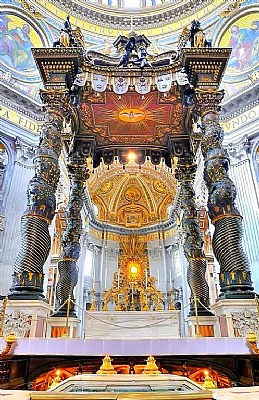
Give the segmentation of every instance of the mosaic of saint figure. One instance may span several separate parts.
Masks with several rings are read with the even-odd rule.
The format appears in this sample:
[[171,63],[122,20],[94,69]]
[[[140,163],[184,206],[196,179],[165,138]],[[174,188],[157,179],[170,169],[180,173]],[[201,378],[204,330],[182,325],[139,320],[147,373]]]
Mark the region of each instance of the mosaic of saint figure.
[[259,54],[259,21],[255,20],[251,24],[250,28],[246,27],[242,27],[238,25],[239,21],[231,27],[230,31],[231,35],[228,46],[232,48],[232,52],[229,60],[228,67],[241,71],[254,65],[258,62]]
[[31,41],[30,36],[31,27],[26,23],[12,29],[9,29],[9,23],[11,20],[7,15],[3,14],[4,15],[0,15],[0,57],[3,62],[11,67],[21,71],[27,70],[35,67],[35,63],[31,52],[31,48],[34,47]]

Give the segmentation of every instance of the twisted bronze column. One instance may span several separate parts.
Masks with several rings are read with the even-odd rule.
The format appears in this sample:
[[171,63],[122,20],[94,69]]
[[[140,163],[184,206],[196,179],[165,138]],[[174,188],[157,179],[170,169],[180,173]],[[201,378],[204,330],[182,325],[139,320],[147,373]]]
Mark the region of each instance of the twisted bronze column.
[[69,110],[69,99],[68,90],[41,90],[40,94],[43,104],[43,108],[45,112],[45,120],[41,130],[39,146],[37,153],[34,159],[35,173],[28,186],[27,193],[27,207],[21,219],[21,247],[16,259],[12,278],[12,285],[10,289],[11,295],[28,296],[31,298],[43,297],[43,266],[49,254],[51,246],[51,241],[48,228],[55,214],[56,204],[55,194],[60,174],[58,158],[61,152],[61,133],[63,126],[63,121],[66,114]]
[[219,118],[220,103],[223,97],[223,91],[217,91],[203,92],[197,91],[196,96],[197,104],[199,108],[203,126],[203,137],[201,146],[204,159],[204,179],[208,189],[209,194],[208,201],[208,210],[211,220],[215,227],[212,243],[214,253],[220,265],[220,280],[221,292],[220,297],[231,298],[254,298],[249,262],[247,257],[243,250],[242,243],[243,230],[242,223],[242,218],[238,210],[235,205],[236,191],[235,185],[228,176],[229,160],[227,155],[222,145],[223,137],[223,131],[220,125]]
[[79,259],[81,247],[80,246],[80,239],[82,232],[82,225],[81,212],[83,204],[82,196],[83,194],[85,181],[89,176],[89,171],[87,167],[85,158],[81,158],[76,156],[71,158],[67,166],[71,185],[70,190],[69,202],[66,211],[66,228],[63,234],[62,243],[63,250],[61,256],[61,260],[58,262],[59,278],[56,289],[56,302],[55,307],[56,309],[55,316],[63,316],[67,314],[67,307],[69,307],[69,312],[70,316],[75,315],[73,302],[68,305],[67,301],[69,297],[74,301],[73,292],[78,280],[78,273],[77,260]]
[[[207,265],[206,258],[203,249],[203,239],[199,224],[199,219],[195,204],[195,193],[193,187],[193,183],[197,167],[190,154],[179,158],[178,161],[176,171],[176,179],[181,182],[180,195],[181,207],[183,211],[182,224],[184,239],[184,253],[188,261],[187,279],[191,292],[191,300],[190,315],[195,315],[195,298],[197,299],[198,315],[210,315],[210,312],[205,309],[209,307],[209,288],[205,276]],[[206,307],[203,307],[198,301],[199,300]]]

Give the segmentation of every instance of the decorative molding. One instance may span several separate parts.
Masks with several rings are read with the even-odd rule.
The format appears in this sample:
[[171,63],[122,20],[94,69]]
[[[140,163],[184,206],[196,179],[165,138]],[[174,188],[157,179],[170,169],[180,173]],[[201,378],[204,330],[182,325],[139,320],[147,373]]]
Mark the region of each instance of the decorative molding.
[[233,144],[235,143],[229,143],[229,144],[225,146],[225,151],[226,150],[230,160],[231,164],[233,164],[234,165],[249,159],[249,154],[251,150],[253,143],[248,139],[247,135],[245,135],[240,142]]
[[16,309],[11,312],[12,313],[7,313],[5,317],[4,331],[6,336],[13,332],[14,332],[17,337],[26,337],[30,331],[31,329],[31,316],[23,313],[17,309]]
[[238,330],[239,335],[243,337],[246,337],[250,332],[254,332],[257,336],[259,333],[259,328],[258,313],[254,311],[248,310],[250,309],[246,309],[242,312],[235,312],[231,313],[232,318],[233,322],[233,328]]
[[[0,99],[0,103],[9,108],[15,110],[21,114],[31,118],[35,121],[35,123],[39,122],[43,122],[44,118],[44,114],[43,114],[41,105],[32,100],[25,97],[23,93],[16,92],[17,88],[11,83],[4,81],[4,83],[0,82],[0,91],[1,94]],[[1,82],[1,70],[0,72],[0,80]]]
[[259,85],[258,83],[251,87],[250,87],[245,91],[237,95],[233,98],[229,98],[225,97],[225,100],[222,105],[221,110],[221,121],[224,122],[237,116],[249,110],[259,104]]
[[115,13],[112,7],[103,7],[88,2],[84,4],[71,0],[64,8],[64,2],[61,0],[54,0],[53,4],[60,8],[64,9],[66,6],[66,12],[69,8],[69,13],[76,18],[79,18],[85,21],[91,21],[92,24],[101,27],[113,29],[115,27],[119,30],[130,31],[128,30],[151,29],[158,28],[171,23],[171,21],[176,21],[181,20],[183,15],[186,17],[191,15],[197,12],[211,2],[211,0],[205,0],[202,2],[195,0],[187,2],[179,2],[178,6],[172,8],[162,9],[153,15],[150,12],[144,15],[141,8],[141,15],[134,15],[134,19],[132,20],[130,15],[125,8],[120,8],[120,13]]
[[162,253],[162,248],[160,245],[159,247],[151,248],[153,249],[148,249],[148,254],[151,259],[156,260],[161,259]]
[[119,253],[120,252],[119,249],[116,249],[111,247],[105,246],[104,249],[106,258],[109,259],[117,260]]
[[16,138],[15,144],[16,152],[17,152],[16,159],[16,163],[22,166],[24,166],[28,168],[33,168],[33,159],[36,153],[37,147],[27,143],[23,142],[20,138]]

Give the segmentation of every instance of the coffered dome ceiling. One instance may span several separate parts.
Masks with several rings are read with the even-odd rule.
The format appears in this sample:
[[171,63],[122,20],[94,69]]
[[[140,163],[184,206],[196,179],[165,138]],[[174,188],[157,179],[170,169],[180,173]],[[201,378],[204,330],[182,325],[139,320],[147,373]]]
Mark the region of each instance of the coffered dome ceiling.
[[169,206],[174,202],[177,191],[177,184],[173,173],[166,167],[162,163],[156,167],[148,161],[140,167],[132,161],[124,167],[116,160],[108,169],[102,163],[88,181],[88,189],[93,202],[98,207],[98,220],[104,222],[129,228],[139,228],[144,226],[153,225],[169,219]]

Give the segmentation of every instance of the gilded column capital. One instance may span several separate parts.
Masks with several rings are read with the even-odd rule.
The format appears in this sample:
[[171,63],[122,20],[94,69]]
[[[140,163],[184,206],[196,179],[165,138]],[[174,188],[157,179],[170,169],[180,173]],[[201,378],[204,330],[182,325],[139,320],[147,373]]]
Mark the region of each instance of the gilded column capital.
[[72,108],[70,105],[70,101],[69,90],[67,89],[40,89],[40,97],[42,101],[43,105],[43,110],[47,112],[51,111],[49,110],[55,111],[60,113],[63,118],[64,116],[64,112],[68,112],[69,108],[72,110]]
[[195,94],[195,107],[196,111],[198,111],[201,116],[202,120],[207,114],[215,113],[213,114],[218,114],[221,108],[221,102],[224,97],[224,90],[207,90],[196,89]]
[[194,180],[197,169],[197,165],[190,159],[183,159],[179,158],[176,168],[175,175],[176,179],[181,182],[186,181],[192,181]]
[[79,160],[82,162],[76,161],[78,162],[72,161],[71,160],[67,166],[68,172],[69,177],[71,181],[76,181],[82,183],[84,183],[89,177],[89,169],[85,162],[83,163],[84,160]]

